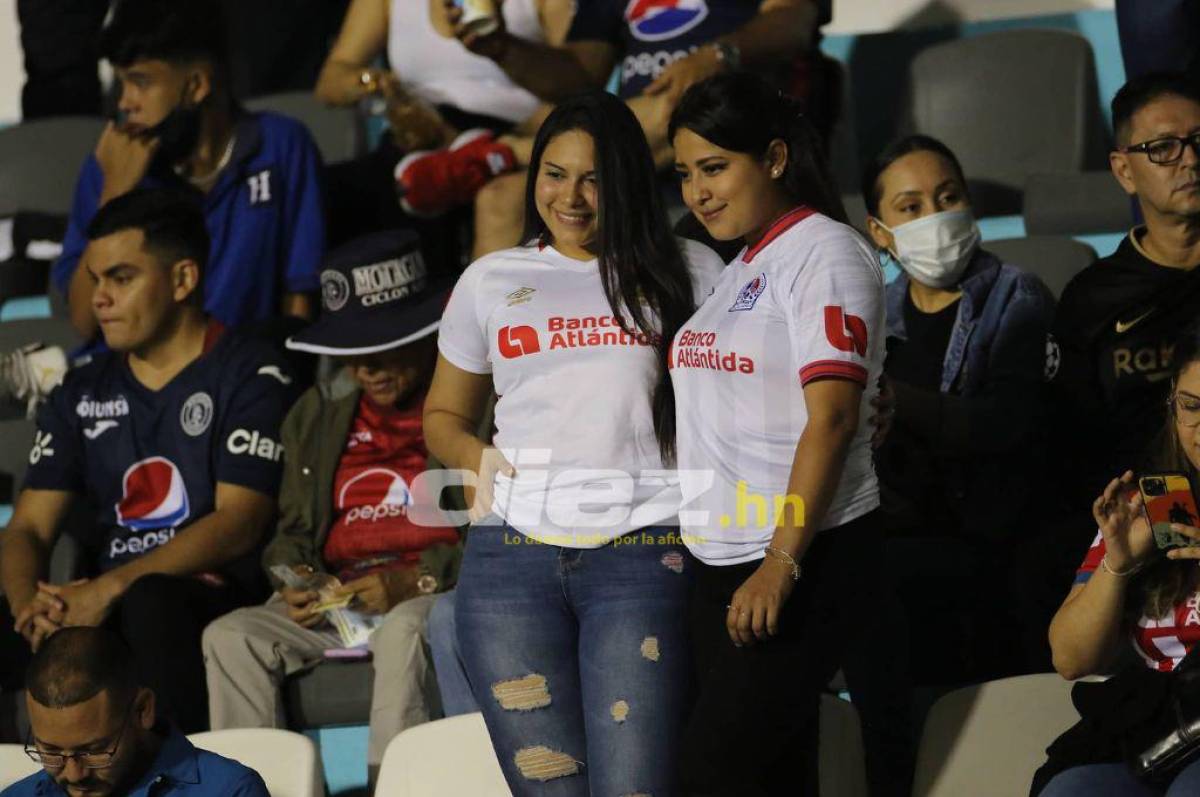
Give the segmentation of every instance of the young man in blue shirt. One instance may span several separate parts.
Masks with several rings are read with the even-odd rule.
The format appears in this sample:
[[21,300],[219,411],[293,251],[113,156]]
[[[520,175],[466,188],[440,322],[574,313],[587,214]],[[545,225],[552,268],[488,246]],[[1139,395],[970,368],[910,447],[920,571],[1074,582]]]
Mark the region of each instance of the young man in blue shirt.
[[60,631],[46,642],[32,661],[26,681],[31,733],[24,746],[27,754],[43,766],[43,771],[25,778],[1,792],[0,797],[47,797],[62,795],[98,797],[166,797],[269,797],[261,776],[240,763],[194,747],[178,729],[157,721],[155,692],[139,685],[128,649],[114,633],[98,628],[74,627]]
[[[11,638],[13,628],[34,651],[61,626],[105,624],[118,630],[130,645],[141,677],[156,693],[165,713],[187,733],[209,727],[200,635],[209,621],[239,606],[259,600],[265,591],[257,563],[257,545],[273,514],[282,469],[279,426],[294,396],[292,375],[275,347],[226,330],[201,309],[202,281],[209,244],[202,213],[189,196],[164,188],[127,193],[106,204],[92,221],[82,265],[93,284],[92,305],[111,350],[72,370],[41,408],[25,481],[2,541],[0,583],[7,605],[0,601],[0,618],[11,609],[13,621],[0,621],[0,670],[19,666],[21,648]],[[60,586],[45,584],[50,550],[65,529],[83,546],[90,579]],[[75,498],[86,498],[93,512],[68,526],[67,513]]]

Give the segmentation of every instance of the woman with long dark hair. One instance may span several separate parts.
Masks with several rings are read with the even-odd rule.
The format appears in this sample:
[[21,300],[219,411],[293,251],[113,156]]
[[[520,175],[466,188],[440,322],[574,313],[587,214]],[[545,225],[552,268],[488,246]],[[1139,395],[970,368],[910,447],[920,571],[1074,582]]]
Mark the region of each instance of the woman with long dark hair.
[[867,418],[883,364],[883,273],[866,241],[847,225],[813,130],[793,106],[757,77],[737,73],[711,78],[688,89],[672,116],[670,128],[685,203],[716,240],[742,240],[742,253],[725,269],[712,293],[676,336],[671,365],[676,397],[681,471],[712,473],[711,486],[691,494],[685,481],[684,540],[699,560],[688,617],[700,694],[685,731],[681,772],[687,794],[817,794],[815,756],[819,695],[872,606],[877,580],[873,571],[881,536],[874,515],[880,499],[871,461],[871,431]]
[[[478,259],[460,278],[440,325],[440,356],[424,414],[429,449],[448,466],[478,473],[474,505],[482,515],[470,535],[459,582],[455,613],[462,658],[510,787],[517,795],[672,794],[687,671],[684,607],[691,564],[677,532],[681,493],[674,472],[662,470],[675,449],[675,408],[667,370],[669,342],[723,266],[712,251],[690,242],[684,253],[670,234],[647,143],[632,113],[617,98],[597,92],[563,103],[547,118],[535,141],[526,205],[526,244]],[[493,449],[475,435],[492,388],[498,395]]]
[[[1195,520],[1185,525],[1172,524],[1172,530],[1196,541],[1192,545],[1163,552],[1157,547],[1132,471],[1110,481],[1091,509],[1099,530],[1067,596],[1050,625],[1049,636],[1055,669],[1067,679],[1117,672],[1104,684],[1085,684],[1093,693],[1090,700],[1075,701],[1083,710],[1083,721],[1049,747],[1050,761],[1036,776],[1033,793],[1048,797],[1075,797],[1079,795],[1192,795],[1200,793],[1200,763],[1194,762],[1156,783],[1140,783],[1126,763],[1129,755],[1141,752],[1134,741],[1145,738],[1137,726],[1148,716],[1174,723],[1169,705],[1148,712],[1130,710],[1132,706],[1159,707],[1164,684],[1200,641],[1200,622],[1196,606],[1200,604],[1200,531]],[[1156,446],[1155,471],[1186,473],[1194,494],[1200,463],[1200,327],[1192,326],[1174,345],[1168,415]],[[1108,704],[1120,710],[1103,720],[1094,711]],[[1119,697],[1105,701],[1104,693]]]

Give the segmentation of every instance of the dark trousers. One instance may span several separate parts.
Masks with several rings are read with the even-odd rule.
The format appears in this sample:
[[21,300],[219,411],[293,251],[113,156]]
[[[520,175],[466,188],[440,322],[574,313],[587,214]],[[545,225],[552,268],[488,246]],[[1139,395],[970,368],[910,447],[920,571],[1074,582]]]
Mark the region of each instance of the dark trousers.
[[17,6],[27,79],[22,94],[23,119],[62,115],[99,115],[101,108],[101,93],[97,70],[99,57],[97,46],[98,36],[109,6],[109,0],[18,0]]
[[817,795],[817,751],[820,696],[867,617],[876,609],[881,535],[874,512],[841,526],[821,532],[802,560],[802,576],[781,614],[778,636],[741,649],[733,645],[725,626],[727,608],[735,591],[757,569],[759,562],[720,567],[698,564],[688,615],[698,695],[684,734],[681,774],[685,794],[748,797],[763,795]]
[[[114,607],[106,625],[121,635],[130,646],[141,684],[155,690],[159,716],[172,719],[185,734],[209,729],[205,671],[201,648],[201,635],[207,624],[218,617],[251,602],[238,587],[214,586],[194,578],[151,574],[135,581]],[[29,658],[29,649],[25,640],[11,631],[14,620],[8,603],[0,603],[0,670],[5,688],[20,688]]]

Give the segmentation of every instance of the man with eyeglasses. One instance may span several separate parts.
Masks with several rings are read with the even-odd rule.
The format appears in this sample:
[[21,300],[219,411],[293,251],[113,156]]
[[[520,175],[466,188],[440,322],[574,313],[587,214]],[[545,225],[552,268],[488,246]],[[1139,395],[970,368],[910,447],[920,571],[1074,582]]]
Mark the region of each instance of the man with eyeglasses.
[[154,691],[137,685],[130,651],[116,634],[98,627],[71,627],[55,633],[36,653],[27,672],[26,683],[31,732],[24,747],[27,754],[44,768],[0,792],[0,797],[47,797],[66,794],[70,797],[143,796],[167,797],[269,797],[261,776],[244,765],[195,747],[175,727],[156,723]]
[[1146,224],[1131,230],[1114,253],[1083,270],[1067,285],[1060,300],[1054,331],[1060,363],[1051,381],[1059,437],[1056,448],[1062,460],[1054,490],[1079,519],[1078,550],[1062,553],[1071,562],[1078,560],[1095,530],[1087,510],[1109,480],[1130,468],[1145,467],[1144,455],[1165,421],[1173,343],[1182,327],[1200,317],[1200,205],[1200,86],[1181,73],[1154,73],[1130,80],[1111,101],[1116,145],[1109,158],[1113,177],[1139,203]]

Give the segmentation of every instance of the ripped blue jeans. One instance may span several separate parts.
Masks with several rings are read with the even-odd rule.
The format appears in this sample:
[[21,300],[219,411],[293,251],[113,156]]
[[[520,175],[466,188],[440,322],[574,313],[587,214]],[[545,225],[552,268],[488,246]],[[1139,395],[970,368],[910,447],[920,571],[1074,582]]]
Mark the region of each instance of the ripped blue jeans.
[[476,525],[470,532],[458,584],[455,613],[461,655],[507,781],[516,797],[619,797],[636,793],[664,797],[676,793],[675,776],[689,669],[685,613],[692,561],[675,528],[655,527],[632,532],[597,549],[575,549],[537,543],[509,527]]

